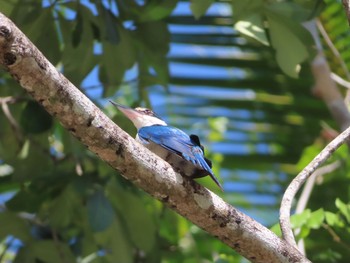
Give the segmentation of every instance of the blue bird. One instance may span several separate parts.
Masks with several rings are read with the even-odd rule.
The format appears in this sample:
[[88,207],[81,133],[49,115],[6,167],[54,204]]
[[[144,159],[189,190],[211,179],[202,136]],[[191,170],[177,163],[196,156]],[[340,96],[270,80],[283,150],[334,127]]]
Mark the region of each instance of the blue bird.
[[188,135],[179,129],[168,125],[151,110],[144,108],[137,108],[133,109],[123,105],[110,101],[117,108],[127,117],[131,120],[137,129],[136,139],[147,148],[169,163],[174,169],[177,172],[184,176],[195,178],[203,177],[209,175],[219,187],[222,191],[224,190],[211,169],[212,166],[211,161],[204,157],[204,148],[200,143],[198,136],[194,135]]

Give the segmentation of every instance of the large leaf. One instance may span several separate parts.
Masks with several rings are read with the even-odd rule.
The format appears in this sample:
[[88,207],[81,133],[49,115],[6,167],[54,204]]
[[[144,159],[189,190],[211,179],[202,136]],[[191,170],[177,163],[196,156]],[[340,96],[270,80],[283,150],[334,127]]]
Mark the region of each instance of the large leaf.
[[268,41],[265,30],[264,25],[264,23],[261,14],[254,13],[252,15],[245,17],[238,21],[235,25],[235,29],[241,33],[247,36],[255,39],[265,45],[268,45]]
[[24,220],[14,213],[10,212],[1,212],[0,215],[0,240],[1,240],[8,236],[13,236],[19,239],[23,242],[26,243],[32,241],[32,239],[30,233],[30,227],[29,223]]
[[131,239],[136,246],[146,252],[148,252],[152,249],[155,244],[155,236],[156,232],[155,223],[149,214],[143,203],[141,199],[135,195],[117,186],[115,181],[112,179],[108,186],[108,197],[117,208],[120,216],[122,216],[127,227],[127,230],[129,234]]
[[70,8],[77,7],[76,20],[70,20],[60,13],[58,15],[58,20],[63,41],[63,55],[62,59],[64,74],[71,82],[78,86],[79,86],[90,72],[97,64],[97,60],[94,54],[94,28],[93,24],[96,23],[96,17],[93,15],[91,10],[83,5],[78,3],[68,2],[64,4]]
[[272,45],[276,51],[276,59],[279,65],[285,74],[296,78],[299,74],[301,67],[301,63],[305,61],[310,56],[307,47],[304,42],[301,35],[294,33],[292,27],[301,27],[300,25],[285,18],[271,13],[267,11],[267,16],[269,25],[269,29],[271,40]]
[[28,101],[22,113],[22,114],[20,122],[22,128],[26,133],[33,134],[41,133],[46,131],[51,128],[52,124],[52,118],[50,114],[41,106],[36,102],[32,101]]
[[108,199],[104,195],[103,191],[99,190],[92,195],[88,198],[87,203],[87,207],[88,219],[90,223],[91,227],[93,231],[98,232],[106,230],[112,223],[115,219],[115,214],[113,208],[110,203]]
[[112,224],[108,228],[103,231],[97,232],[94,233],[94,237],[96,241],[100,248],[102,248],[106,251],[105,255],[104,255],[108,262],[115,262],[116,259],[121,262],[126,263],[130,263],[134,262],[133,259],[132,247],[130,243],[124,228],[122,224],[118,220],[114,220]]
[[129,69],[135,64],[136,60],[136,52],[133,41],[132,42],[131,32],[125,29],[120,25],[116,25],[120,36],[120,41],[118,44],[114,44],[108,41],[104,40],[102,42],[103,54],[101,55],[100,68],[100,81],[108,87],[112,87],[113,84],[115,89],[104,90],[104,96],[109,96],[113,95],[116,91],[117,86],[122,82],[125,72]]
[[[74,221],[78,221],[78,216],[82,208],[81,205],[81,201],[79,196],[75,189],[72,185],[68,185],[50,204],[48,211],[48,216],[50,225],[55,228],[63,228],[69,225]],[[46,216],[46,212],[45,210],[41,213]]]
[[68,245],[57,240],[46,240],[44,241],[38,241],[34,243],[33,243],[29,246],[30,252],[35,259],[42,261],[40,262],[60,263],[65,262],[69,263],[73,263],[77,261],[76,260]]

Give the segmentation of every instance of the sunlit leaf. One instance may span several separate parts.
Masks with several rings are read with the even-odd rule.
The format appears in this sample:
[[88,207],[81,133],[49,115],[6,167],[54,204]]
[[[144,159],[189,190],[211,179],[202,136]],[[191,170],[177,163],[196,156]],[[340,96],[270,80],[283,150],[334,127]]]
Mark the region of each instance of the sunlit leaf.
[[323,209],[321,208],[311,213],[309,218],[307,222],[307,226],[313,229],[317,229],[321,227],[323,223],[325,218],[325,214]]
[[260,14],[253,14],[244,18],[243,18],[236,23],[234,27],[238,31],[243,34],[247,36],[255,39],[265,45],[269,45],[264,27],[262,18]]
[[349,224],[350,222],[350,205],[343,202],[338,198],[337,198],[335,203],[337,208],[340,210],[341,214],[345,217]]
[[331,226],[336,226],[343,227],[344,225],[344,223],[337,214],[330,212],[326,211],[325,213],[325,217],[327,224],[329,224]]
[[303,225],[307,224],[308,221],[310,217],[311,213],[312,212],[308,209],[307,209],[302,212],[302,213],[291,216],[291,221],[292,227],[293,229],[302,227]]
[[292,27],[302,27],[296,23],[294,23],[283,18],[268,12],[267,15],[269,25],[269,29],[272,45],[276,51],[276,59],[279,65],[284,72],[286,74],[294,78],[298,77],[301,68],[300,64],[306,60],[309,56],[308,50],[300,36],[293,32]]

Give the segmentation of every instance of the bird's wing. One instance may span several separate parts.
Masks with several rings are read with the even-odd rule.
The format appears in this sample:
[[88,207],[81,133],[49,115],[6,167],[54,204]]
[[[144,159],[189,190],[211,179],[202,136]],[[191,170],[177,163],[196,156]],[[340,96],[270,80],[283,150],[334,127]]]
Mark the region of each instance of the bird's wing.
[[[161,146],[169,151],[182,157],[190,161],[195,158],[195,153],[203,156],[203,152],[197,144],[193,141],[191,139],[187,134],[178,129],[174,127],[168,126],[155,125],[151,126],[144,127],[139,129],[138,134],[139,138],[146,143],[151,141],[156,144]],[[194,149],[198,147],[200,149]]]
[[173,153],[178,155],[187,160],[193,163],[195,166],[200,167],[204,170],[207,171],[210,176],[216,183],[222,189],[221,185],[215,177],[211,169],[211,161],[210,161],[204,157],[203,147],[200,144],[199,138],[195,135],[188,136],[187,134],[180,130],[174,127],[168,126],[155,125],[153,126],[149,126],[143,127],[138,130],[138,135],[141,141],[145,143],[152,142],[164,148]]

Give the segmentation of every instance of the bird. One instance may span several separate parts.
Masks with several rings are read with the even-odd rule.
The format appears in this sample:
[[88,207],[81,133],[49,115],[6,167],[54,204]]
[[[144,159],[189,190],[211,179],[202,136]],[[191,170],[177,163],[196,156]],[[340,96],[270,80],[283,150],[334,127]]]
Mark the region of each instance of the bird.
[[110,101],[113,105],[121,111],[128,119],[132,121],[137,130],[136,141],[137,141],[167,162],[172,166],[174,170],[184,176],[192,178],[200,178],[209,175],[219,188],[224,191],[222,186],[212,171],[212,162],[204,156],[204,148],[201,144],[198,136],[193,134],[189,135],[176,127],[170,126],[150,109],[138,107],[134,109],[112,101]]

